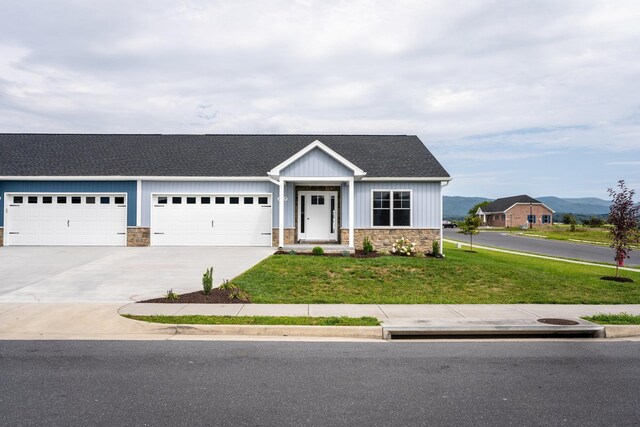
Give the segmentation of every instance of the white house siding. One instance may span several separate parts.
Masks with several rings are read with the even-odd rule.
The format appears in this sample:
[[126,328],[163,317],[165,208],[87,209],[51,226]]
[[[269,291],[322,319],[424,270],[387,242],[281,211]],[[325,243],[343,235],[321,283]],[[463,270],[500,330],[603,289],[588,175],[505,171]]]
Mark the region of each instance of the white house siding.
[[[412,190],[412,228],[440,228],[441,224],[441,186],[440,182],[355,182],[355,228],[371,228],[371,223],[372,205],[371,194],[372,190]],[[342,220],[342,227],[348,227],[348,216],[346,222],[344,214]],[[343,195],[343,205],[345,201],[345,197]]]
[[353,172],[342,164],[321,150],[317,148],[312,150],[281,171],[281,176],[294,177],[337,177],[352,176]]
[[[251,193],[268,193],[272,194],[272,202],[273,224],[274,228],[278,226],[278,187],[274,184],[268,181],[240,181],[236,182],[230,181],[143,181],[141,190],[142,196],[141,200],[142,216],[142,227],[150,227],[150,216],[151,194],[200,193],[207,193],[214,194],[219,193],[236,194]],[[293,200],[293,185],[291,184],[286,186],[286,197],[289,199],[285,203],[285,227],[293,227],[293,209],[289,207]]]

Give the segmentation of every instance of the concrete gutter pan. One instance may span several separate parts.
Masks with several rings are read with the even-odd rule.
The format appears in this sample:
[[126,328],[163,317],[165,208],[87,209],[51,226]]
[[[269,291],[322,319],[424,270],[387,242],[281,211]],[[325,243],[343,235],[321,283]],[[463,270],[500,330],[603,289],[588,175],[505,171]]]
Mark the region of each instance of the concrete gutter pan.
[[384,339],[431,338],[505,338],[509,337],[518,338],[554,338],[587,337],[600,338],[605,337],[605,327],[582,319],[562,319],[574,324],[564,325],[547,324],[535,319],[466,319],[435,319],[431,320],[419,319],[390,319],[382,322],[383,334]]

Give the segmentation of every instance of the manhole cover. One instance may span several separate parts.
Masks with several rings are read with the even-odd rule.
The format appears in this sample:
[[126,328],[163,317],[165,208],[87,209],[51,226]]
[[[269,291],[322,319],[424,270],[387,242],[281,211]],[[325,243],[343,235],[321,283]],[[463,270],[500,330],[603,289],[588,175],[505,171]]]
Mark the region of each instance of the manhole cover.
[[558,325],[577,325],[580,323],[579,322],[571,320],[556,318],[542,318],[537,320],[537,321],[545,324]]

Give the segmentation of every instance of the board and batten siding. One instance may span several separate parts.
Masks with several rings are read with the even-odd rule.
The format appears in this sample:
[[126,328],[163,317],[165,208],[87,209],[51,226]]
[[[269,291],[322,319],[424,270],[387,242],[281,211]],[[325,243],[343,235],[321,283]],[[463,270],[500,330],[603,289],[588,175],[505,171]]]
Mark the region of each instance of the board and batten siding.
[[[190,181],[142,181],[142,199],[141,226],[150,227],[151,194],[160,195],[183,194],[261,194],[268,193],[272,195],[272,202],[273,228],[278,226],[279,211],[278,196],[279,187],[268,181]],[[290,182],[285,188],[285,227],[293,227],[294,219],[293,205],[294,197],[294,185]]]
[[339,177],[352,176],[354,172],[321,150],[317,148],[312,150],[281,171],[280,175],[288,177]]
[[[411,206],[412,212],[412,228],[430,228],[439,229],[441,226],[441,182],[355,182],[355,228],[371,228],[372,202],[372,190],[412,190]],[[342,223],[342,227],[348,227],[348,215],[344,215],[345,211],[343,209]],[[348,186],[343,188],[343,205],[346,205],[347,198],[344,195],[348,190]]]
[[[132,227],[136,225],[136,206],[137,200],[136,193],[137,189],[136,185],[136,181],[0,181],[0,196],[3,198],[0,201],[0,206],[3,206],[5,193],[126,193],[127,197],[127,225]],[[0,209],[0,227],[4,227],[4,209]]]

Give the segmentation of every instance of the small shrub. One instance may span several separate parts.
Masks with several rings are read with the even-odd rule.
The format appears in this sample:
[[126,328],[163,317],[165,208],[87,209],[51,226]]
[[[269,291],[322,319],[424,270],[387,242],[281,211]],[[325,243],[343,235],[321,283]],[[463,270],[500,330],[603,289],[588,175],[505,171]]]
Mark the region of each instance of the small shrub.
[[411,256],[415,255],[415,244],[406,239],[403,237],[395,241],[392,247],[391,252],[394,254],[405,256]]
[[312,254],[315,255],[324,255],[324,251],[322,247],[318,246],[317,246],[312,249]]
[[213,267],[211,267],[207,269],[203,275],[202,280],[203,291],[205,295],[209,295],[212,289],[213,285],[213,278],[212,274],[213,270]]
[[432,254],[434,257],[438,257],[440,254],[440,243],[438,240],[434,240],[432,244]]
[[219,287],[220,289],[225,290],[231,290],[235,288],[227,279],[224,279],[222,284]]
[[248,300],[248,294],[244,291],[238,288],[233,288],[232,292],[229,294],[229,298],[232,299],[237,299]]
[[570,232],[575,232],[576,230],[576,225],[572,223],[570,226]]
[[295,255],[297,254],[295,250],[291,250],[287,253],[290,255]]
[[168,289],[164,297],[169,300],[174,300],[174,301],[179,299],[179,295],[172,290],[174,289]]
[[348,251],[342,251],[341,254],[343,257],[350,257],[351,255],[352,254]]
[[363,253],[366,255],[374,251],[373,245],[369,237],[367,236],[366,236],[363,241]]

